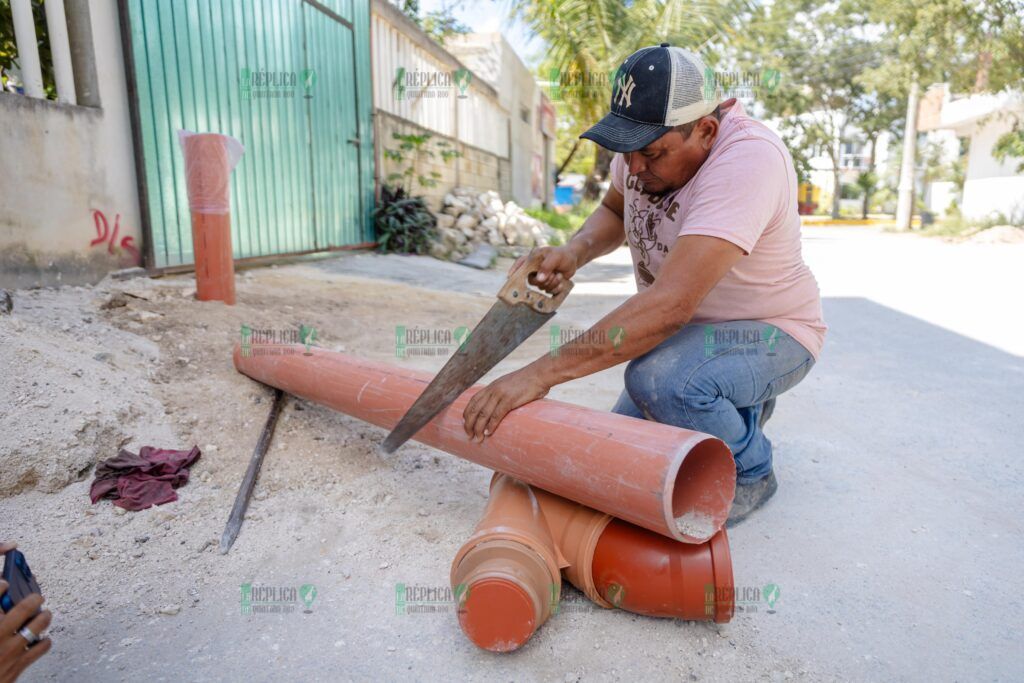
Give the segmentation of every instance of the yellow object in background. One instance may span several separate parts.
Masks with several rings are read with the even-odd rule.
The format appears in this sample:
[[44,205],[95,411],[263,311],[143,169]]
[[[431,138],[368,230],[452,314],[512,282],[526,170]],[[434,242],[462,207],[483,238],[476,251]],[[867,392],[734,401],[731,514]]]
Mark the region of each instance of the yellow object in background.
[[798,190],[798,200],[800,203],[813,204],[818,204],[820,201],[821,188],[810,183],[800,183]]

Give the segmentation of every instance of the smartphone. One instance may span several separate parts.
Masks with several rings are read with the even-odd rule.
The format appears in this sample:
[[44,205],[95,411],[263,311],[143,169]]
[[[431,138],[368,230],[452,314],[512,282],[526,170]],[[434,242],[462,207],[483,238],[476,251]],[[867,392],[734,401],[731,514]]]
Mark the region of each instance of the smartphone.
[[32,593],[41,593],[39,586],[31,570],[23,553],[15,548],[5,553],[2,577],[8,584],[7,590],[0,598],[0,608],[5,613],[9,612],[16,604]]

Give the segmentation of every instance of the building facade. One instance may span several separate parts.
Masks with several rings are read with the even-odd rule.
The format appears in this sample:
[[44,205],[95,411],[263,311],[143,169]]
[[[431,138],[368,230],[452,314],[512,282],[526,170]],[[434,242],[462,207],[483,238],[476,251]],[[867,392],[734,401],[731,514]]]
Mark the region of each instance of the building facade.
[[1024,159],[1016,158],[997,159],[993,153],[998,140],[1005,134],[1024,124],[1024,94],[1014,91],[967,95],[952,95],[945,83],[931,86],[922,100],[921,129],[927,139],[943,147],[945,161],[954,162],[961,153],[961,139],[965,153],[962,191],[949,181],[931,182],[926,190],[929,209],[937,213],[945,211],[953,202],[957,202],[963,217],[974,220],[989,220],[1003,218],[1017,224],[1024,222],[1024,173],[1018,170]]
[[[437,208],[446,192],[459,185],[494,191],[525,206],[552,201],[554,111],[522,63],[501,36],[465,37],[455,54],[437,44],[397,8],[384,0],[199,0],[187,3],[151,0],[10,0],[11,17],[18,48],[17,60],[0,66],[4,87],[0,95],[0,171],[6,180],[0,208],[0,288],[97,282],[109,271],[140,265],[151,273],[191,270],[195,255],[179,131],[210,132],[233,136],[245,150],[231,177],[232,244],[236,261],[374,245],[373,211],[381,184],[402,182]],[[493,59],[477,60],[476,44]]]
[[[128,91],[120,35],[118,5],[112,0],[65,0],[60,17],[53,13],[56,2],[45,16],[34,16],[30,1],[14,0],[11,5],[20,57],[18,64],[0,64],[5,76],[5,91],[0,93],[0,174],[4,179],[0,208],[0,288],[94,282],[111,270],[142,264],[143,239],[131,131]],[[35,31],[50,24],[51,51],[61,66],[40,64]],[[60,71],[59,85],[42,75]]]
[[555,108],[533,75],[501,33],[475,33],[451,37],[446,43],[446,48],[464,62],[497,91],[500,104],[509,116],[509,152],[512,171],[511,198],[522,206],[549,205],[553,202],[554,180]]

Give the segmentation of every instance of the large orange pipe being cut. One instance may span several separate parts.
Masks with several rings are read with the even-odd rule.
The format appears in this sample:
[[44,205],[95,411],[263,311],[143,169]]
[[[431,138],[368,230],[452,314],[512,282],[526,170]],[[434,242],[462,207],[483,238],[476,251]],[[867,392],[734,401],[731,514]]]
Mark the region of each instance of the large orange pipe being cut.
[[[535,401],[511,412],[492,436],[481,443],[470,442],[463,428],[462,414],[468,401],[481,387],[469,389],[415,435],[415,439],[566,498],[679,541],[703,544],[721,527],[727,517],[735,491],[735,463],[728,448],[721,440],[701,433],[550,400]],[[239,345],[234,348],[235,369],[255,380],[388,429],[393,427],[432,379],[427,373],[301,345],[281,345],[265,356],[259,346],[243,357]]]

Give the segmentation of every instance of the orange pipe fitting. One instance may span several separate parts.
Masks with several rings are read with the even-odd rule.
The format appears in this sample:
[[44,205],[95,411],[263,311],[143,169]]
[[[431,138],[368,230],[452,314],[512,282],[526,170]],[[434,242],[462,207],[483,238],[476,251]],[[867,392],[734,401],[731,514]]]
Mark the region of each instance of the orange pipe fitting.
[[[467,403],[481,386],[466,391],[413,438],[558,495],[684,543],[704,543],[726,521],[735,491],[735,464],[729,449],[721,440],[698,432],[545,399],[532,402],[509,413],[495,433],[482,443],[472,443],[464,432],[462,416]],[[432,378],[426,373],[311,347],[307,356],[304,345],[282,345],[271,355],[252,353],[244,357],[236,344],[233,363],[238,371],[256,380],[387,429],[393,428]]]
[[491,495],[486,509],[474,532],[454,557],[451,572],[452,592],[459,597],[459,623],[465,633],[480,648],[502,653],[521,647],[548,618],[558,604],[561,590],[559,568],[573,585],[603,608],[616,607],[644,615],[725,622],[733,617],[733,575],[727,535],[723,527],[705,544],[681,543],[515,480],[506,474],[496,473],[491,481]]
[[605,608],[614,607],[613,602],[606,599],[594,582],[590,569],[598,542],[607,526],[614,520],[610,515],[589,508],[535,487],[533,491],[544,514],[557,549],[564,560],[562,567],[567,580],[594,602]]
[[520,647],[549,616],[560,597],[560,564],[548,524],[531,488],[525,484],[505,475],[496,475],[491,482],[491,495],[485,512],[472,535],[457,553],[451,568],[451,584],[455,595],[460,596],[459,619],[463,631],[478,647],[497,652],[506,652]]
[[179,131],[179,141],[183,149],[187,191],[191,213],[194,260],[196,279],[196,298],[201,301],[219,300],[233,306],[236,302],[229,194],[229,176],[242,152],[241,144],[232,137],[213,133],[197,134]]
[[620,520],[612,520],[602,534],[592,556],[591,580],[599,594],[614,598],[615,606],[633,612],[650,616],[700,620],[709,619],[721,624],[730,621],[734,611],[733,573],[727,533],[723,526],[708,542],[700,544],[678,543]]

